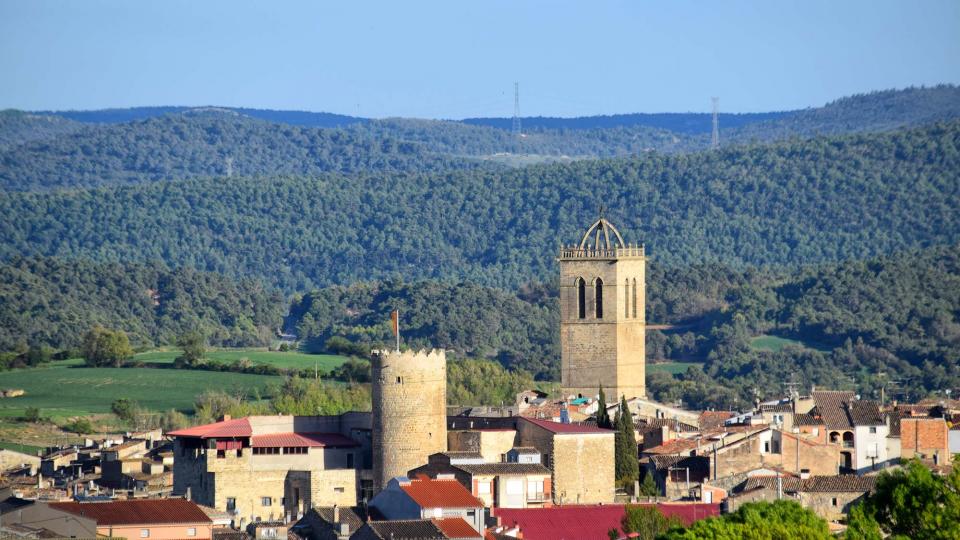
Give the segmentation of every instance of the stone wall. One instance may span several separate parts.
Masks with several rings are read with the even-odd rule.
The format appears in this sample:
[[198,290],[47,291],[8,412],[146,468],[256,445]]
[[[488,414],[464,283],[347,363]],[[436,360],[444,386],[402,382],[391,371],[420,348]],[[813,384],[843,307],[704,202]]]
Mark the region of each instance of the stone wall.
[[799,493],[801,505],[813,511],[821,517],[829,521],[837,521],[845,517],[849,512],[853,505],[857,504],[865,497],[865,493],[849,492],[803,492]]
[[426,463],[430,454],[447,451],[446,404],[446,363],[444,350],[436,350],[429,352],[412,352],[374,351],[371,358],[372,368],[372,417],[373,483],[374,492],[380,491],[392,477],[405,476],[408,471]]
[[900,458],[907,459],[920,455],[931,457],[938,454],[940,458],[948,462],[951,455],[949,451],[949,432],[945,420],[941,418],[930,418],[922,417],[912,418],[906,417],[901,419],[900,437],[901,445]]
[[[645,260],[643,255],[614,258],[566,258],[562,250],[560,259],[561,341],[561,386],[565,395],[594,396],[601,382],[610,396],[645,397]],[[585,318],[579,318],[579,299],[578,278],[585,281]],[[597,303],[595,283],[602,279],[602,318],[597,318]],[[633,290],[633,281],[637,282],[635,298]]]
[[535,447],[542,454],[542,463],[551,470],[552,499],[555,504],[594,504],[614,502],[615,481],[614,448],[614,433],[574,433],[556,434],[531,423],[520,421],[518,425],[520,445]]

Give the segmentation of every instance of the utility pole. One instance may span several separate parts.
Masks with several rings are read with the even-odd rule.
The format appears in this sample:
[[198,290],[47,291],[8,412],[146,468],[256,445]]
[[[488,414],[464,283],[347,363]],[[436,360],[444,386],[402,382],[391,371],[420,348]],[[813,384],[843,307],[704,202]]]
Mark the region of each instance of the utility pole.
[[720,142],[719,139],[719,97],[712,97],[712,126],[711,149],[715,150],[719,149]]
[[514,111],[512,122],[512,132],[515,138],[518,138],[522,136],[522,131],[520,115],[519,86],[519,82],[515,82],[514,86],[515,88]]

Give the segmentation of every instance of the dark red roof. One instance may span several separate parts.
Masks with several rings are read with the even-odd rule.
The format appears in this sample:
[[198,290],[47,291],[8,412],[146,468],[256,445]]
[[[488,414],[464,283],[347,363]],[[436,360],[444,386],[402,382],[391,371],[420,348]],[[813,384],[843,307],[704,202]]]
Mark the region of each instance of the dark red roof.
[[350,438],[337,433],[296,433],[289,432],[285,433],[280,433],[252,436],[251,441],[251,447],[356,447],[360,444]]
[[192,427],[166,433],[170,436],[181,437],[212,438],[249,437],[252,435],[252,429],[247,418],[240,418]]
[[415,479],[411,479],[409,483],[401,482],[400,488],[408,495],[422,508],[478,508],[484,506],[483,502],[475,497],[461,484],[455,480],[439,480],[423,477]]
[[596,425],[590,424],[584,424],[562,423],[539,419],[523,417],[522,420],[533,424],[537,426],[557,434],[578,433],[584,434],[595,433],[611,434],[615,431],[597,427]]
[[[621,521],[625,514],[624,505],[601,505],[597,506],[556,506],[548,508],[506,509],[496,508],[494,512],[504,526],[518,525],[523,535],[524,540],[576,540],[605,539],[609,530],[615,528],[619,530]],[[697,520],[719,515],[719,504],[683,503],[663,503],[655,506],[666,516],[677,516],[686,526]]]
[[451,539],[472,539],[480,537],[480,533],[473,528],[470,524],[460,517],[455,518],[433,519],[434,524],[437,525],[446,536]]
[[141,499],[139,500],[123,500],[104,502],[81,503],[73,502],[49,503],[50,507],[76,515],[92,519],[100,526],[109,525],[170,524],[208,524],[213,522],[195,503],[182,499]]

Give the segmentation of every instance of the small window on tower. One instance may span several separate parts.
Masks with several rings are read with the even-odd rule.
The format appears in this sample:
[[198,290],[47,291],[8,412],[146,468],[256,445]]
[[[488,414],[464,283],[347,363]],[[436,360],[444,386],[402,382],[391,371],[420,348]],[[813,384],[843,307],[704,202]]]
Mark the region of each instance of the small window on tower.
[[396,383],[398,384],[402,384],[402,377],[398,376],[396,379]]
[[595,285],[595,305],[596,309],[595,311],[595,315],[597,319],[603,318],[603,283],[601,279],[597,277]]
[[586,314],[585,282],[582,278],[578,278],[576,282],[577,290],[577,300],[578,318],[584,319]]
[[632,284],[632,314],[633,318],[637,318],[638,314],[637,313],[637,283],[634,277]]

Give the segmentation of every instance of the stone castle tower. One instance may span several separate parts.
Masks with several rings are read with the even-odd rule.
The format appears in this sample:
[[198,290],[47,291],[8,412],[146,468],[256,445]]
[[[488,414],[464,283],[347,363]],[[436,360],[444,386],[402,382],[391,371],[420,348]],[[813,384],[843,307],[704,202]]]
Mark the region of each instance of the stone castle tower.
[[645,396],[645,257],[643,245],[626,246],[618,230],[601,216],[586,232],[578,245],[561,246],[559,259],[560,273],[562,391],[565,396],[595,396],[601,383],[607,396],[614,399]]
[[392,477],[406,476],[408,471],[426,463],[430,454],[447,451],[446,410],[446,367],[445,350],[415,352],[373,351],[371,356],[372,368],[372,440],[374,493],[380,491]]

